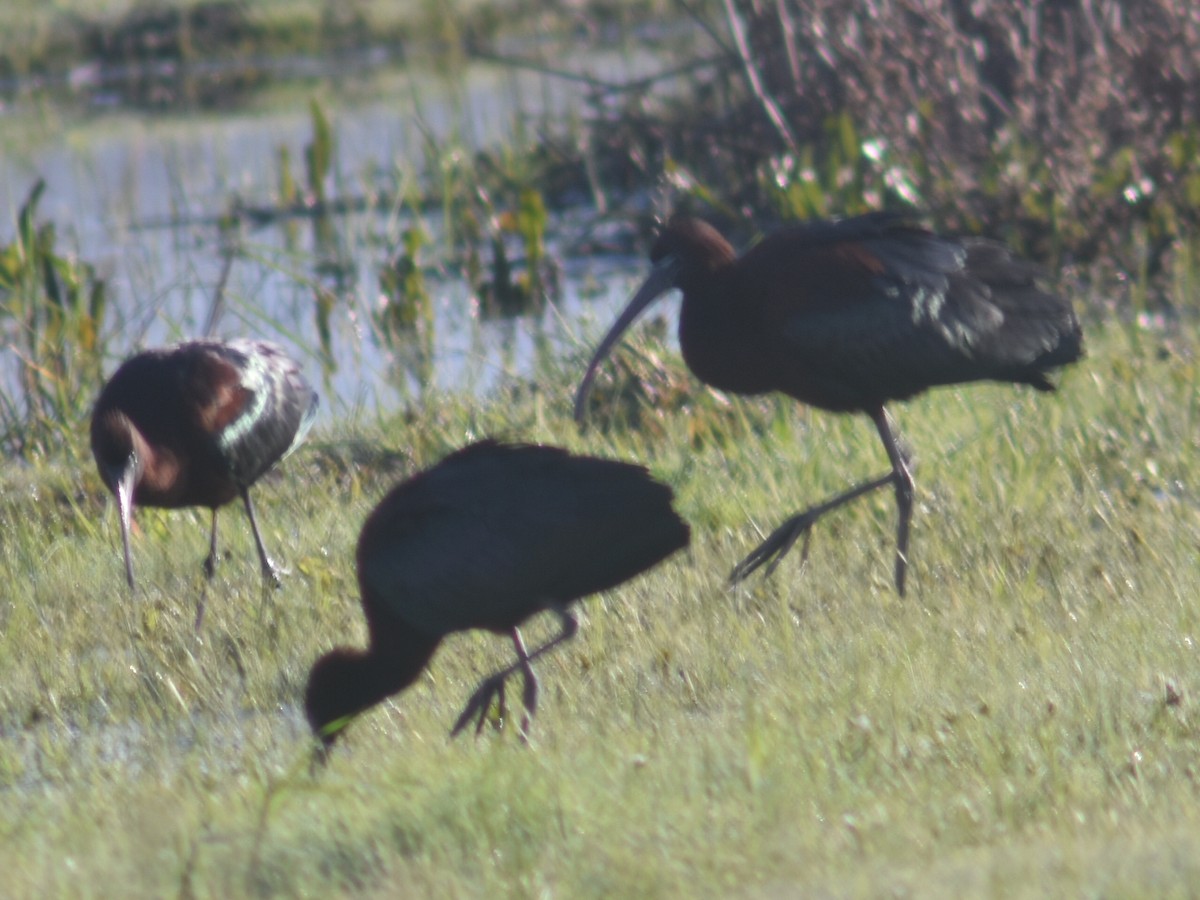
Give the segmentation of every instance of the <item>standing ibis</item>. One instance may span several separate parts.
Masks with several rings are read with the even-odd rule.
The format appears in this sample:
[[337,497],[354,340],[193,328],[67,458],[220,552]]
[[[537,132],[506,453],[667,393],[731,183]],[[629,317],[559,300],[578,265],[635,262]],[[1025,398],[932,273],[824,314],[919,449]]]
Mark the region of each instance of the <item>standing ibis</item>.
[[211,580],[216,564],[217,509],[240,495],[252,528],[265,582],[279,585],[279,576],[265,549],[248,490],[267,470],[301,444],[315,417],[318,398],[294,362],[275,344],[255,340],[211,341],[203,339],[145,351],[126,359],[104,386],[95,405],[91,426],[91,446],[101,477],[117,499],[128,587],[135,588],[130,546],[130,522],[132,505],[168,508],[203,506],[213,510],[210,546],[203,570]]
[[[495,697],[504,716],[504,683],[518,669],[524,676],[522,736],[537,706],[537,685],[530,661],[574,636],[578,626],[568,607],[577,599],[616,586],[658,563],[689,542],[689,529],[672,508],[672,491],[639,466],[572,454],[554,447],[504,444],[489,439],[465,447],[393,489],[367,518],[357,545],[357,570],[370,644],[365,650],[338,647],[315,661],[305,693],[305,715],[326,751],[352,717],[411,685],[425,667],[443,637],[460,630],[485,629],[512,637],[518,661],[481,682],[451,732],[455,735],[475,716],[477,734]],[[544,609],[558,614],[562,632],[543,645],[527,653],[517,625]]]
[[739,257],[726,239],[706,222],[680,215],[670,220],[651,247],[651,273],[599,345],[581,381],[575,403],[575,418],[582,422],[591,385],[599,365],[638,315],[664,292],[677,287],[683,295],[678,334],[684,359],[697,378],[719,389],[752,396],[777,390],[809,405],[836,412],[862,412],[871,417],[887,451],[892,470],[788,519],[731,572],[736,582],[767,562],[768,575],[801,535],[805,537],[805,556],[811,527],[825,513],[874,489],[893,485],[898,507],[895,583],[903,596],[914,488],[907,457],[896,440],[884,404],[907,399],[931,387],[985,380],[1025,384],[1046,392],[1054,389],[1046,373],[1082,358],[1083,332],[1069,301],[1041,287],[1038,267],[1013,255],[1005,245],[981,238],[955,238],[932,233],[902,214],[881,212],[838,221],[816,221],[776,231]]

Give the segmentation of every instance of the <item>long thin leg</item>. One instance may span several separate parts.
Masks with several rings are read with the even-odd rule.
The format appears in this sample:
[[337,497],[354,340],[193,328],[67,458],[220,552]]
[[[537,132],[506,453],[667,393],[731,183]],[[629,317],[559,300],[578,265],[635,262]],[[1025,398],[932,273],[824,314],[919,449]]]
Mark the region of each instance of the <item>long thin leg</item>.
[[895,439],[885,410],[881,406],[870,413],[887,451],[893,469],[886,474],[858,485],[820,504],[803,511],[788,519],[771,533],[753,552],[735,566],[730,576],[730,581],[736,583],[766,564],[765,575],[769,576],[802,535],[805,539],[801,559],[807,559],[811,528],[823,515],[867,493],[890,484],[894,485],[899,513],[895,575],[898,593],[904,596],[908,540],[914,493],[913,482],[906,456]]
[[564,608],[555,607],[554,611],[560,617],[561,629],[559,634],[532,652],[522,655],[523,643],[518,648],[518,661],[484,679],[470,698],[451,731],[451,737],[456,736],[472,719],[476,718],[476,735],[481,731],[493,698],[502,697],[506,679],[515,672],[522,671],[526,673],[525,707],[532,717],[536,707],[536,678],[532,682],[534,689],[530,688],[532,672],[531,662],[556,646],[573,638],[578,630],[578,622],[572,614]]
[[264,581],[277,588],[282,584],[278,570],[268,556],[260,533],[249,492],[249,487],[244,487],[239,490],[251,525],[261,565]]
[[892,463],[898,513],[895,579],[899,596],[905,596],[905,579],[907,566],[909,533],[914,499],[914,482],[910,471],[908,458],[896,440],[886,410],[882,406],[870,413]]
[[769,576],[800,537],[804,536],[806,540],[802,556],[806,559],[811,528],[824,514],[864,494],[892,483],[895,477],[893,473],[888,474],[861,484],[823,503],[808,509],[788,519],[771,533],[753,552],[734,567],[729,580],[735,583],[743,579],[760,567],[767,563],[765,574]]
[[209,553],[203,563],[203,568],[206,578],[206,582],[202,587],[194,622],[194,630],[197,634],[200,632],[206,609],[207,593],[208,586],[215,574],[215,564],[217,556],[217,508],[213,507],[212,516]]
[[217,554],[217,520],[218,510],[214,506],[212,513],[209,553],[203,563],[203,569],[207,579],[210,580],[214,577]]
[[536,713],[538,698],[539,687],[537,678],[530,663],[530,658],[518,627],[513,627],[511,635],[521,668],[524,680],[523,701],[524,711],[520,724],[520,734],[527,735],[531,720]]
[[197,635],[200,632],[206,609],[207,591],[210,584],[206,581],[202,586],[199,600],[197,604],[196,616],[194,622],[194,631]]
[[[523,736],[527,734],[531,716],[536,712],[538,692],[538,681],[530,663],[530,658],[519,629],[514,626],[510,633],[524,680],[523,705],[525,709],[520,726],[520,731]],[[501,721],[507,721],[507,708],[504,683],[500,683],[496,693],[498,708],[498,714]],[[479,725],[482,726],[482,718]]]

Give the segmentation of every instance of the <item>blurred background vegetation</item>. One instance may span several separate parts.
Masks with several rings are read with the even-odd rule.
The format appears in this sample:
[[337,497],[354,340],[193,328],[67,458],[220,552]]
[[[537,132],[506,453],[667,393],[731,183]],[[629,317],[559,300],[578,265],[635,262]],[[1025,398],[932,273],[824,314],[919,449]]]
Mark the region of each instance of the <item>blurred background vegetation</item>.
[[[935,228],[998,236],[1045,265],[1093,316],[1169,320],[1195,313],[1200,193],[1200,7],[1188,0],[1110,0],[885,2],[881,0],[638,0],[634,2],[301,2],[65,2],[13,2],[0,9],[0,98],[74,105],[77,115],[94,117],[113,104],[167,117],[235,110],[280,80],[307,83],[314,57],[326,72],[378,65],[426,66],[451,78],[478,63],[582,84],[580,107],[564,120],[519,124],[510,143],[472,150],[428,133],[417,171],[377,161],[385,177],[352,184],[332,171],[340,135],[324,100],[310,99],[311,136],[300,168],[280,146],[275,189],[267,199],[217,198],[211,229],[225,265],[208,324],[216,323],[229,262],[255,256],[240,240],[246,229],[279,224],[293,246],[298,221],[311,221],[314,240],[309,256],[284,263],[312,288],[316,332],[325,363],[332,366],[338,304],[367,251],[380,300],[369,316],[377,342],[401,354],[419,386],[433,381],[433,276],[460,279],[485,317],[538,316],[558,293],[564,262],[598,254],[641,253],[663,217],[678,208],[705,214],[743,246],[784,220],[902,207],[924,210]],[[22,370],[16,393],[0,403],[0,444],[19,455],[62,445],[55,433],[79,415],[124,308],[91,261],[56,243],[56,223],[37,218],[40,180],[16,212],[11,239],[0,235],[0,323]],[[572,65],[578,56],[612,49],[653,54],[654,65],[639,77],[606,80]],[[386,228],[355,247],[340,217],[376,211]],[[568,212],[584,222],[566,238],[560,223]],[[416,213],[396,228],[394,211]],[[423,215],[439,217],[433,232]]]
[[[597,83],[584,116],[585,134],[547,134],[535,154],[538,181],[550,202],[602,192],[608,200],[665,183],[732,219],[766,228],[772,219],[845,214],[902,203],[927,209],[941,228],[994,233],[1052,265],[1097,265],[1127,278],[1162,277],[1180,255],[1192,258],[1200,197],[1200,12],[1191,0],[1109,0],[888,2],[884,0],[638,0],[634,2],[316,2],[110,2],[100,4],[15,2],[0,11],[0,78],[10,86],[63,78],[84,92],[100,71],[118,70],[144,103],[216,105],[271,74],[269,61],[309,54],[381,52],[448,65],[483,59],[570,73],[567,62],[583,46],[638,42],[678,50],[659,74],[622,85]],[[238,60],[243,69],[213,68]]]

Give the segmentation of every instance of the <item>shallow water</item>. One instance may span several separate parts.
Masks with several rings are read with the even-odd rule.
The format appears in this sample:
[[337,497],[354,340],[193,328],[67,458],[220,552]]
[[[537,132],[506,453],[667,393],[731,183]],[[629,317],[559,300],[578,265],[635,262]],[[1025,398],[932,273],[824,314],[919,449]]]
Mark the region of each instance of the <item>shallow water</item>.
[[[39,219],[57,224],[60,252],[69,250],[93,265],[109,285],[110,309],[104,327],[111,355],[106,372],[133,349],[204,335],[223,265],[222,242],[215,220],[238,198],[248,206],[271,207],[278,179],[280,147],[287,147],[296,181],[303,183],[304,150],[312,135],[309,100],[318,97],[335,134],[334,171],[327,183],[329,198],[361,196],[381,184],[416,179],[429,135],[441,144],[460,143],[466,152],[513,140],[516,123],[525,122],[532,134],[578,112],[584,87],[552,76],[477,65],[454,79],[390,68],[341,74],[336,68],[225,111],[185,113],[127,109],[96,91],[87,104],[58,102],[51,93],[26,92],[0,110],[0,127],[7,132],[0,157],[0,244],[12,239],[12,221],[39,176],[47,182]],[[359,211],[334,218],[335,256],[349,267],[336,282],[320,267],[330,248],[317,245],[312,222],[301,220],[244,228],[225,290],[224,310],[210,332],[219,338],[248,335],[278,340],[291,350],[320,385],[325,419],[356,410],[392,410],[426,389],[401,347],[386,347],[371,324],[379,293],[376,270],[396,249],[410,218],[401,211]],[[466,282],[426,275],[435,304],[431,384],[438,389],[486,392],[505,376],[533,373],[538,355],[594,338],[626,296],[641,262],[628,256],[562,258],[561,294],[540,316],[483,321]],[[578,68],[614,81],[641,76],[653,67],[652,59],[596,55]],[[317,287],[333,290],[337,298],[330,321],[331,356],[321,353],[315,299]],[[10,390],[16,362],[10,347],[0,353],[0,389]],[[557,216],[550,234],[569,237],[584,217]],[[421,221],[434,237],[436,257],[437,216]]]

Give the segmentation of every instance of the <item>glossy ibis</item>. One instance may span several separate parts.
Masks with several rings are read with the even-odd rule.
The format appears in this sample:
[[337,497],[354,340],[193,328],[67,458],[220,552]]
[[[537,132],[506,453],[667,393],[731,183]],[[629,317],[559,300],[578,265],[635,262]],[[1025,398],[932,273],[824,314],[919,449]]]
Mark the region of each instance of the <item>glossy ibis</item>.
[[318,398],[294,362],[272,343],[253,340],[213,341],[201,340],[141,352],[124,361],[103,388],[95,405],[91,426],[91,445],[102,480],[117,498],[128,585],[135,586],[130,547],[130,522],[132,505],[168,508],[203,506],[212,509],[210,547],[203,569],[210,579],[216,564],[217,509],[240,495],[251,525],[265,581],[279,585],[279,577],[263,543],[248,490],[264,473],[301,443],[315,418]]
[[884,404],[908,398],[934,386],[987,380],[1025,384],[1046,392],[1054,389],[1046,373],[1082,358],[1082,331],[1069,301],[1042,288],[1038,267],[1014,256],[1004,244],[981,238],[955,238],[932,233],[902,214],[881,212],[838,221],[815,221],[778,230],[738,257],[729,242],[706,222],[678,215],[665,226],[651,249],[652,271],[598,347],[577,391],[574,416],[581,422],[597,368],[635,318],[659,296],[676,287],[683,295],[678,334],[685,362],[698,378],[719,389],[751,396],[778,390],[804,403],[836,412],[861,412],[870,416],[886,448],[892,470],[788,519],[731,572],[731,580],[738,581],[766,562],[768,575],[801,535],[805,537],[805,556],[811,527],[825,513],[870,491],[892,484],[899,505],[895,582],[903,596],[914,487],[907,457],[895,438]]
[[[409,686],[420,674],[444,636],[460,630],[485,629],[511,636],[519,661],[483,680],[456,722],[454,735],[476,716],[478,732],[495,697],[504,713],[504,682],[518,669],[524,674],[524,734],[537,702],[537,683],[530,662],[575,634],[577,626],[568,606],[577,599],[613,587],[646,570],[688,543],[690,530],[672,509],[672,491],[636,465],[570,454],[554,447],[506,444],[487,440],[465,447],[393,489],[367,518],[357,545],[357,571],[370,640],[366,650],[338,648],[318,659],[311,671],[304,700],[307,718],[326,751],[352,717]],[[560,634],[527,653],[517,625],[542,610],[553,610],[563,623]]]

